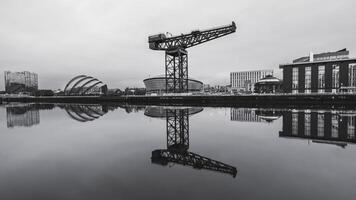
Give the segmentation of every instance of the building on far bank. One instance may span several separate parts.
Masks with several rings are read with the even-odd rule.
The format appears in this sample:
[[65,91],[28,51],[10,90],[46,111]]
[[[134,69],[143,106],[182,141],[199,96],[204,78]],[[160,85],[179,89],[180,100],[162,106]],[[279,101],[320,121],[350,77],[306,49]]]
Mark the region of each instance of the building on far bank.
[[20,72],[14,72],[6,71],[4,72],[5,82],[5,89],[6,93],[13,94],[25,93],[29,93],[33,94],[34,92],[38,90],[38,75],[35,73],[30,72],[26,71]]
[[[160,75],[162,76],[157,76],[149,78],[143,80],[146,89],[146,93],[147,95],[156,94],[161,94],[166,93],[166,79],[164,75]],[[188,78],[188,92],[202,92],[203,88],[203,84],[202,82],[192,78]]]
[[231,89],[232,91],[243,92],[253,92],[254,90],[254,84],[258,82],[261,79],[268,75],[272,75],[273,77],[273,70],[257,70],[253,71],[232,72],[230,74],[230,79]]
[[349,58],[349,52],[346,48],[339,51],[316,54],[310,53],[309,57],[303,57],[296,59],[290,64],[282,64],[278,67],[283,70],[283,90],[287,93],[321,93],[330,92],[334,93],[341,92],[356,92],[356,58]]
[[254,91],[256,93],[261,93],[259,94],[268,93],[282,93],[282,81],[279,79],[271,75],[267,75],[267,76],[261,79],[256,83],[255,82]]

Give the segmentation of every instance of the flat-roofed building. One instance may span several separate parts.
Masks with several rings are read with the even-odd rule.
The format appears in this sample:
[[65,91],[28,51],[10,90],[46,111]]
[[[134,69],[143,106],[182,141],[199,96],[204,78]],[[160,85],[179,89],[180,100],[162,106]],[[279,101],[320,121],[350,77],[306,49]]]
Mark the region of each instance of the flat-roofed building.
[[256,83],[261,79],[269,75],[273,76],[273,70],[256,70],[255,71],[251,71],[231,72],[230,75],[230,80],[231,90],[236,91],[249,92],[253,92],[255,83]]
[[349,51],[343,49],[339,51],[316,54],[310,54],[309,58],[304,57],[294,60],[293,63],[287,64],[282,64],[279,66],[283,71],[283,91],[287,93],[321,93],[330,92],[334,93],[341,92],[356,92],[356,58],[349,58]]

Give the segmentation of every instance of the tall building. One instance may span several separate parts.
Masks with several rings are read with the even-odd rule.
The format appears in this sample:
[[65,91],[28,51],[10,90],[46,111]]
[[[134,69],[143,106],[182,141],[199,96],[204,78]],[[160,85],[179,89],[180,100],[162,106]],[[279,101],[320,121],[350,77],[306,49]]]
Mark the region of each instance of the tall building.
[[296,59],[290,64],[282,64],[279,66],[283,71],[283,90],[287,93],[318,93],[331,92],[335,93],[340,92],[356,92],[356,58],[349,58],[349,52],[346,48],[339,51],[315,54],[310,53],[309,57],[304,57]]
[[25,93],[32,93],[37,90],[38,90],[38,76],[36,73],[32,73],[27,71],[19,72],[14,72],[6,71],[4,72],[5,80],[5,89],[6,93],[12,94]]
[[272,75],[273,77],[273,70],[257,70],[255,71],[251,71],[235,72],[231,72],[230,75],[230,79],[231,89],[234,91],[254,92],[254,84],[258,82],[261,79],[267,76],[268,75]]

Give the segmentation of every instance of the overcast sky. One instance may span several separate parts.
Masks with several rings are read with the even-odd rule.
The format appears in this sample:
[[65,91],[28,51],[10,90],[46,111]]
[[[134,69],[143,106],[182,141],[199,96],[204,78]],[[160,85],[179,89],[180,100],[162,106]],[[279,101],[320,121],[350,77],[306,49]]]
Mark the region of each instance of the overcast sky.
[[[142,80],[150,76],[164,74],[164,52],[149,50],[147,40],[148,35],[163,32],[175,34],[186,33],[196,29],[204,29],[229,24],[235,20],[238,25],[236,33],[189,49],[189,76],[200,80],[208,84],[228,84],[230,71],[266,69],[275,69],[277,76],[282,76],[277,65],[290,62],[295,58],[308,55],[310,51],[315,53],[349,48],[352,57],[356,51],[355,0],[296,0],[292,1],[280,0],[166,0],[21,0],[0,0],[0,70],[22,71],[26,70],[38,73],[40,88],[63,88],[68,80],[77,74],[86,74],[94,76],[107,83],[110,88],[123,88],[127,86],[144,86]],[[0,80],[0,89],[4,88],[3,74]]]

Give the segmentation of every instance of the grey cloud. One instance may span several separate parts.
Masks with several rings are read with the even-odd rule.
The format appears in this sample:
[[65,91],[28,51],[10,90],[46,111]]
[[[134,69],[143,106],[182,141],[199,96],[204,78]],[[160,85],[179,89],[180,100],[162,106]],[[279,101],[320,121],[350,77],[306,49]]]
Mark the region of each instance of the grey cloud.
[[[261,1],[233,0],[211,1],[202,0],[190,1],[155,0],[151,1],[77,0],[79,1],[59,0],[48,1],[44,0],[2,0],[0,4],[0,72],[7,70],[27,70],[39,73],[41,88],[60,88],[73,76],[80,73],[96,76],[105,81],[112,87],[143,86],[142,78],[163,73],[163,52],[155,52],[148,49],[147,35],[166,31],[177,34],[199,28],[202,29],[227,24],[234,20],[238,21],[238,31],[234,34],[206,44],[189,49],[190,75],[210,84],[227,84],[230,71],[273,68],[278,71],[278,64],[288,62],[297,57],[307,55],[309,51],[318,52],[335,50],[347,47],[352,52],[356,50],[354,39],[356,31],[353,27],[355,15],[354,9],[356,2],[352,0],[311,0],[289,1],[275,0]],[[3,77],[0,76],[0,88],[4,85]]]

